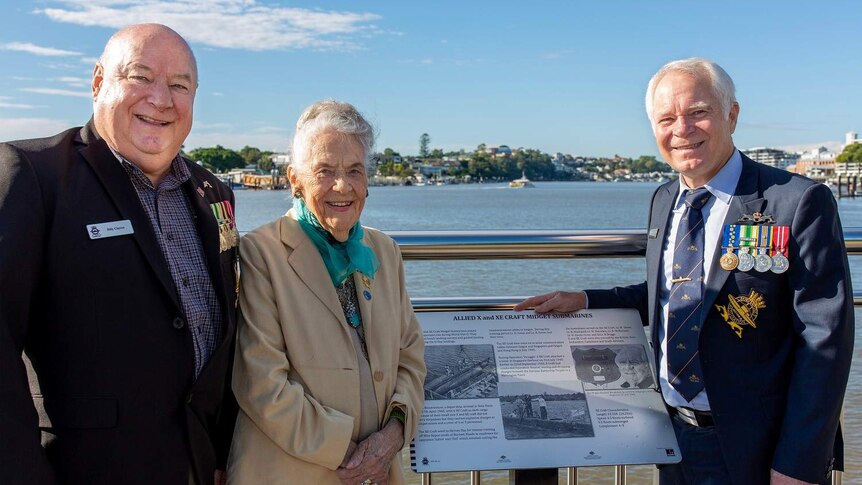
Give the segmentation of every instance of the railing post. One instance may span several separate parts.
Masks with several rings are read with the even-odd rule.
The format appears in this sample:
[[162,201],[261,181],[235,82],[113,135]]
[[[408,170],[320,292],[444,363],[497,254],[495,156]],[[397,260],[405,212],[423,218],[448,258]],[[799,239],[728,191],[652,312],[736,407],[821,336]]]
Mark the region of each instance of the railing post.
[[626,478],[627,469],[625,465],[616,465],[615,468],[615,485],[626,485],[626,481],[627,477]]
[[473,485],[480,485],[481,483],[481,478],[480,471],[478,471],[474,470],[470,472],[470,484]]
[[554,468],[546,469],[533,469],[509,470],[509,485],[558,485],[558,469]]
[[566,467],[567,475],[566,485],[578,485],[578,471],[577,467]]

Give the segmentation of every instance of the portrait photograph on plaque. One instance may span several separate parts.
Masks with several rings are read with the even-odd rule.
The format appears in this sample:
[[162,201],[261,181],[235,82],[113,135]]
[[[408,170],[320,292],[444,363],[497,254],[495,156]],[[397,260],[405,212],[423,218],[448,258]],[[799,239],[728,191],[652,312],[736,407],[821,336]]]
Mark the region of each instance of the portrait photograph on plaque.
[[654,358],[638,313],[632,310],[604,309],[562,314],[537,314],[533,311],[492,311],[430,312],[417,314],[425,337],[428,374],[424,386],[426,401],[416,437],[411,445],[411,468],[419,472],[677,463],[680,459],[679,449],[667,411],[656,386]]
[[651,371],[649,361],[644,346],[640,345],[624,345],[620,346],[571,346],[572,354],[578,379],[584,383],[584,387],[589,390],[598,389],[655,388],[656,382]]

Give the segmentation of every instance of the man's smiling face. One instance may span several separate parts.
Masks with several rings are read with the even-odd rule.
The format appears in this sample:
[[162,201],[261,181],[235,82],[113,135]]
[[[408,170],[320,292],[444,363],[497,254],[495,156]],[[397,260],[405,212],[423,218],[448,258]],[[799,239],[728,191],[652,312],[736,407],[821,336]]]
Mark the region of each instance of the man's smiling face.
[[723,114],[720,101],[713,91],[711,83],[707,77],[675,72],[670,72],[659,81],[653,94],[653,128],[659,150],[665,161],[684,178],[689,187],[695,188],[704,185],[719,171],[731,156],[734,148],[732,137],[740,108],[734,103],[727,115]]
[[172,31],[156,26],[138,26],[110,42],[105,54],[94,70],[93,86],[94,104],[94,121],[97,130],[110,146],[126,159],[137,166],[156,184],[167,172],[191,129],[197,78],[194,58],[184,41]]

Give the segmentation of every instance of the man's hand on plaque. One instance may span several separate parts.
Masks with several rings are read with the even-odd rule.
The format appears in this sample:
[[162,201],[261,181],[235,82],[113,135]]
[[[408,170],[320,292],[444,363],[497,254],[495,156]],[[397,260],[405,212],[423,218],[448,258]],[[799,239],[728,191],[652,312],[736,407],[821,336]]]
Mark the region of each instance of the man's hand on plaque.
[[537,313],[546,313],[550,312],[569,313],[581,310],[586,307],[586,295],[583,291],[575,292],[556,291],[550,293],[534,296],[523,301],[514,306],[514,311],[522,311],[533,307]]

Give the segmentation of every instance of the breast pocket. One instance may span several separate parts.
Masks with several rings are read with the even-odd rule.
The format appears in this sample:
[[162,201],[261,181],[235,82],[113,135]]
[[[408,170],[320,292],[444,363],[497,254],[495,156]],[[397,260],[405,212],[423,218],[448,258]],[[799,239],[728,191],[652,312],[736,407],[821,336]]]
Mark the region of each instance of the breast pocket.
[[769,360],[782,340],[781,336],[790,331],[792,323],[788,320],[788,309],[791,296],[786,284],[786,278],[782,275],[770,272],[758,272],[753,270],[749,272],[735,271],[727,281],[716,304],[723,306],[718,310],[725,322],[736,335],[735,340],[741,340],[748,344],[753,344],[755,352],[750,358],[759,361]]

